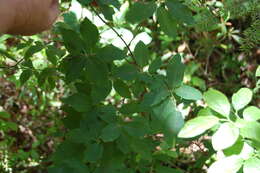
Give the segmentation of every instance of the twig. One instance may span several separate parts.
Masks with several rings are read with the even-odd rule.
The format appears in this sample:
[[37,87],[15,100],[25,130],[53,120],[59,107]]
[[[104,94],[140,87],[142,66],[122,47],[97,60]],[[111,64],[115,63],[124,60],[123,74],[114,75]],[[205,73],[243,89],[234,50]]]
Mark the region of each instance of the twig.
[[0,69],[7,69],[16,68],[24,59],[23,58],[19,60],[15,65],[11,66],[0,66]]
[[112,29],[121,40],[124,44],[128,50],[135,63],[136,64],[137,64],[135,59],[134,55],[129,46],[119,33],[108,23],[104,20],[92,6],[90,6],[90,7],[102,22],[107,25],[110,29]]

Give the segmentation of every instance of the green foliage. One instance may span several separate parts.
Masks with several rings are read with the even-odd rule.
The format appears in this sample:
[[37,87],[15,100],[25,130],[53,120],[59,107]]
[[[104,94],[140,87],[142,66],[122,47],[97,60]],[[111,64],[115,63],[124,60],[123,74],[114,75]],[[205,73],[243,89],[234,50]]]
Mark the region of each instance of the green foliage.
[[[0,91],[1,107],[10,109],[0,111],[0,130],[5,135],[21,130],[23,126],[33,127],[32,122],[24,123],[24,115],[37,115],[30,121],[47,120],[52,125],[40,125],[47,130],[46,134],[35,130],[36,135],[32,137],[35,142],[28,153],[20,146],[18,154],[13,151],[16,139],[8,138],[3,143],[7,152],[0,152],[7,156],[13,156],[8,166],[0,163],[0,172],[9,173],[7,167],[18,167],[22,159],[27,170],[35,161],[46,173],[48,167],[48,173],[136,173],[171,173],[201,173],[205,172],[214,173],[259,172],[260,125],[259,96],[259,67],[255,70],[257,60],[247,58],[259,56],[254,51],[258,42],[259,34],[257,14],[258,7],[257,0],[251,1],[242,0],[241,8],[237,0],[219,1],[208,0],[204,1],[196,0],[135,1],[115,0],[83,0],[73,1],[62,1],[61,7],[64,11],[63,20],[57,23],[52,31],[34,37],[18,37],[4,36],[0,38],[6,45],[0,44],[0,61],[1,65],[0,80],[5,77],[17,87],[19,99],[23,99],[19,106],[20,111],[13,110],[15,106],[6,106],[19,101],[8,99],[5,92]],[[52,144],[51,150],[43,154],[41,150],[45,143],[49,144],[49,135]],[[232,4],[244,10],[242,16],[231,10]],[[13,123],[12,121],[19,113],[23,117]],[[10,46],[10,38],[20,41]],[[31,106],[25,110],[24,102]],[[115,35],[115,38],[108,37],[107,33]],[[251,17],[252,23],[245,22]],[[76,11],[74,5],[82,10]],[[50,165],[45,167],[47,160]],[[20,173],[30,173],[26,170]]]
[[[251,161],[250,160],[259,149],[259,146],[256,146],[256,143],[260,142],[259,139],[260,125],[257,121],[259,117],[259,108],[251,106],[245,109],[240,113],[239,110],[243,108],[248,105],[252,98],[252,93],[250,89],[246,88],[242,88],[232,96],[232,104],[235,112],[231,111],[231,107],[229,102],[226,96],[222,93],[216,90],[211,89],[204,94],[204,98],[209,108],[217,112],[210,116],[205,112],[206,115],[201,115],[196,118],[189,120],[181,130],[178,136],[182,138],[191,138],[206,132],[209,129],[213,131],[214,133],[211,140],[213,149],[216,151],[224,151],[225,157],[222,159],[218,160],[211,165],[208,172],[212,173],[219,172],[232,172],[236,173],[243,165],[247,168],[246,163]],[[221,114],[224,119],[222,120],[217,117],[221,117],[217,113]],[[257,166],[253,166],[252,170],[256,169],[257,171]],[[241,142],[240,138],[244,139]],[[243,119],[242,116],[242,112],[243,112]],[[248,148],[244,147],[247,145]]]

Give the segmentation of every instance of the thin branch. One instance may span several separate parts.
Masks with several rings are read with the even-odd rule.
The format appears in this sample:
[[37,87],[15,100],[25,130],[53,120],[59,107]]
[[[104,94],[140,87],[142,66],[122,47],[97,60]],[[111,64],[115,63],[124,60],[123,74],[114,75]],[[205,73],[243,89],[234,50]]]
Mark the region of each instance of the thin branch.
[[0,69],[8,69],[15,68],[21,63],[24,61],[24,58],[20,59],[15,65],[11,66],[0,66]]
[[108,23],[104,20],[92,6],[90,6],[90,7],[102,22],[107,25],[110,29],[112,29],[121,40],[124,44],[128,50],[135,63],[136,64],[137,64],[135,59],[134,55],[129,46],[119,33]]

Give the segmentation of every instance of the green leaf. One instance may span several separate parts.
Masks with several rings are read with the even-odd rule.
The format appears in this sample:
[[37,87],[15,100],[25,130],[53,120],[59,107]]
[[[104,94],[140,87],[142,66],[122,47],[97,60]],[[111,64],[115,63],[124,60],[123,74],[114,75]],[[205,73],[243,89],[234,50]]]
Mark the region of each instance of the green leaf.
[[44,85],[46,81],[47,81],[49,77],[54,76],[55,76],[55,74],[56,72],[54,68],[45,68],[37,77],[39,85]]
[[119,78],[123,80],[135,80],[138,76],[138,69],[133,65],[129,64],[125,64],[121,66],[114,69],[113,68],[113,73],[114,77]]
[[154,106],[160,103],[170,95],[170,94],[168,90],[164,88],[160,88],[160,89],[155,90],[145,94],[142,103],[143,106]]
[[30,78],[33,74],[31,70],[25,70],[21,73],[20,77],[20,81],[21,85],[24,85]]
[[77,56],[79,57],[70,57],[67,59],[63,61],[64,72],[66,75],[66,81],[69,83],[74,81],[78,79],[82,76],[83,73],[82,73],[86,65],[86,58],[82,56]]
[[[17,62],[16,58],[12,55],[13,54],[8,53],[8,51],[1,49],[0,50],[0,55],[1,55],[14,61]],[[1,41],[1,35],[0,37],[0,43]]]
[[77,17],[75,13],[71,11],[69,12],[68,12],[64,14],[63,13],[64,23],[66,23],[70,28],[71,29],[75,31],[78,31],[79,29],[79,25]]
[[85,6],[90,5],[88,4],[94,0],[77,0],[81,5]]
[[149,127],[146,121],[136,120],[132,122],[129,122],[123,125],[123,128],[127,133],[128,134],[133,137],[144,137],[149,131]]
[[131,23],[138,23],[146,19],[147,19],[152,16],[156,9],[156,4],[153,2],[144,3],[140,2],[135,2],[130,8],[128,12],[127,10],[126,16],[126,20],[130,22]]
[[208,170],[208,173],[237,173],[237,172],[241,167],[243,163],[243,159],[242,159],[238,156],[234,155],[234,156],[227,157],[219,160],[213,163]]
[[87,59],[86,71],[86,75],[90,81],[96,84],[96,85],[100,85],[101,88],[103,83],[104,84],[105,83],[103,82],[108,80],[108,76],[109,74],[107,65],[98,59],[97,59],[95,57]]
[[255,140],[259,142],[260,142],[260,123],[256,122],[250,122],[242,120],[241,119],[239,123],[238,124],[238,125],[240,128],[240,134],[245,138],[247,138]]
[[256,158],[251,158],[245,161],[243,169],[244,173],[259,173],[260,169],[260,159]]
[[149,51],[146,45],[141,41],[139,41],[134,50],[134,54],[138,65],[142,67],[146,66],[148,64],[150,56]]
[[0,117],[3,118],[10,118],[11,116],[8,112],[2,111],[0,111]]
[[99,117],[104,121],[108,123],[112,123],[116,121],[117,116],[116,115],[116,109],[115,107],[111,105],[106,105],[108,106],[103,106],[99,108],[98,113],[99,111]]
[[160,104],[152,108],[154,116],[155,117],[157,126],[161,129],[163,133],[165,138],[164,138],[167,143],[172,146],[175,139],[180,130],[183,126],[184,124],[184,120],[182,114],[176,110],[176,105],[171,98],[169,98],[165,100]]
[[123,114],[131,114],[135,113],[140,112],[140,103],[136,102],[129,102],[131,103],[123,104],[119,111]]
[[197,115],[198,116],[214,116],[214,114],[212,110],[210,108],[206,107],[207,108],[204,108],[200,110],[199,111]]
[[160,127],[160,128],[165,134],[166,138],[176,137],[179,132],[184,125],[184,119],[181,113],[182,112],[177,111],[175,105],[170,99],[166,99],[165,101],[153,108],[153,112],[156,119],[154,122],[156,126]]
[[206,84],[205,80],[195,76],[191,78],[191,83],[193,86],[200,87],[198,88],[204,91],[206,90]]
[[178,169],[173,168],[164,166],[157,166],[156,169],[156,173],[184,173],[184,172]]
[[176,95],[177,95],[182,98],[188,100],[198,100],[202,99],[202,95],[200,91],[195,88],[185,85],[182,85],[182,86],[176,89],[175,91]]
[[64,43],[65,46],[68,51],[72,54],[77,55],[81,53],[83,50],[84,52],[84,43],[82,39],[81,39],[79,34],[76,32],[72,30],[61,28],[60,29],[60,30]]
[[190,25],[194,24],[194,19],[192,15],[192,11],[186,6],[179,2],[175,0],[170,0],[172,1],[167,1],[166,4],[172,17],[174,18],[181,23],[184,23]]
[[232,124],[230,123],[223,123],[225,124],[221,124],[220,128],[215,133],[212,137],[212,142],[213,148],[217,151],[225,149],[229,147],[230,147],[235,144],[239,136],[239,129]]
[[65,103],[73,107],[76,111],[81,112],[85,112],[89,111],[91,107],[91,103],[88,96],[82,93],[77,93],[73,95],[72,95],[67,98],[63,99],[64,103]]
[[31,57],[36,53],[41,51],[44,47],[42,44],[43,43],[37,42],[36,43],[36,44],[32,46],[29,47],[25,53],[24,58],[25,59],[33,58]]
[[118,125],[113,123],[114,124],[110,124],[105,127],[102,131],[100,138],[101,136],[101,139],[105,142],[111,142],[115,140],[120,137],[121,131],[120,133],[120,129]]
[[243,138],[240,136],[236,142],[235,144],[228,148],[223,151],[225,155],[225,156],[238,155],[241,153],[242,153],[242,151],[246,143],[244,143]]
[[161,67],[162,63],[162,61],[160,57],[158,58],[157,58],[153,61],[152,62],[149,67],[149,71],[148,69],[149,73],[154,73]]
[[249,121],[256,121],[260,119],[260,109],[254,106],[249,106],[251,107],[247,107],[243,112],[243,116],[244,120]]
[[224,94],[217,90],[213,89],[210,89],[206,92],[205,92],[203,96],[206,102],[210,108],[217,112],[221,114],[221,115],[228,116],[230,112],[230,104],[227,98]]
[[17,131],[18,127],[18,124],[17,124],[13,122],[6,122],[5,125],[8,129],[9,130]]
[[88,162],[95,162],[102,158],[103,153],[104,149],[103,145],[102,144],[94,143],[92,144],[87,145],[87,149],[84,152],[84,160],[86,160]]
[[105,99],[110,93],[112,89],[112,82],[109,80],[105,80],[101,81],[98,81],[92,85],[91,94],[91,96],[93,104],[97,104]]
[[150,143],[150,141],[148,140],[134,140],[131,145],[132,150],[136,153],[138,153],[138,155],[142,160],[151,161],[152,159],[152,149]]
[[233,106],[237,111],[243,108],[247,105],[249,104],[252,99],[253,93],[250,89],[246,88],[241,88],[239,91],[234,94],[233,93],[232,100],[232,104]]
[[178,135],[178,137],[183,138],[191,138],[199,135],[203,133],[207,130],[211,128],[217,124],[219,123],[219,119],[214,116],[200,116],[186,122],[184,126],[181,130]]
[[256,75],[255,73],[256,77],[260,77],[260,65],[258,65],[258,67],[256,71]]
[[129,88],[126,83],[121,80],[117,79],[119,80],[115,80],[113,84],[114,88],[119,95],[126,98],[131,98],[131,93],[129,89]]
[[99,1],[103,4],[109,5],[112,5],[118,9],[120,8],[120,2],[117,0],[101,0]]
[[[244,139],[242,139],[244,144],[242,150],[239,154],[239,156],[245,160],[249,159],[250,158],[254,155],[255,151],[255,149],[259,148],[257,147],[255,147],[254,144],[256,141],[244,141]],[[235,154],[233,151],[233,155]]]
[[181,112],[179,112],[175,110],[171,112],[167,117],[165,123],[165,131],[166,131],[171,134],[177,135],[183,127],[184,125],[184,120],[182,115]]
[[[71,168],[72,169],[70,173],[89,173],[90,172],[88,168],[85,163],[84,163],[80,160],[72,158],[69,158],[71,159],[65,161],[64,164],[65,165],[69,166],[69,168]],[[66,169],[66,171],[68,171],[68,172],[66,172],[64,173],[69,173],[69,169]]]
[[169,86],[172,88],[180,86],[182,84],[185,70],[185,66],[182,62],[181,59],[182,59],[180,55],[178,53],[177,56],[176,54],[168,65],[167,68],[167,78]]
[[52,45],[48,46],[46,50],[45,49],[47,57],[48,61],[50,61],[55,67],[57,64],[57,63],[59,56],[58,51],[59,53],[59,49]]
[[106,20],[113,21],[113,17],[114,13],[115,13],[114,8],[109,5],[104,4],[99,6],[100,8],[100,10],[104,16]]
[[152,110],[157,119],[162,122],[165,122],[169,114],[175,111],[176,109],[176,103],[170,98],[169,98],[165,100],[160,104],[154,107],[153,108]]
[[177,36],[177,25],[176,20],[174,20],[166,9],[162,7],[161,7],[157,9],[157,16],[160,27],[161,30],[167,35],[173,38],[176,38]]
[[84,42],[85,42],[85,46],[89,49],[93,48],[95,46],[99,39],[99,32],[96,26],[87,18],[85,18],[81,23],[80,27],[80,31]]
[[98,50],[97,57],[103,61],[106,62],[110,62],[116,60],[121,60],[125,58],[126,58],[126,52],[112,45],[108,45]]

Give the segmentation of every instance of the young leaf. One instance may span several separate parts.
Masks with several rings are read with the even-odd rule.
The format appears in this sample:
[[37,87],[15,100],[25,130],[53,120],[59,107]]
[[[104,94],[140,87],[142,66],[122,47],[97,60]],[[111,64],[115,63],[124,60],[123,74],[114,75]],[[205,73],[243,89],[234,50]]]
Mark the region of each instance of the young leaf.
[[230,112],[230,104],[227,98],[224,94],[217,90],[213,89],[210,89],[206,92],[205,92],[203,96],[206,102],[210,108],[219,113],[225,116],[228,116]]
[[139,41],[134,50],[134,54],[137,62],[139,66],[140,65],[142,67],[143,67],[148,64],[149,60],[149,51],[146,45],[141,41]]
[[243,159],[238,156],[234,155],[234,156],[227,157],[217,161],[212,164],[208,170],[208,173],[237,173],[237,172],[241,167],[243,163]]
[[175,91],[176,95],[177,95],[182,98],[188,100],[198,100],[202,99],[202,95],[200,91],[195,88],[185,85],[182,85],[182,86],[176,89]]
[[219,120],[217,117],[213,116],[200,116],[186,122],[184,126],[181,130],[178,135],[178,137],[183,138],[190,138],[195,137],[203,133],[207,130],[211,128],[217,124],[218,124]]
[[136,2],[131,6],[129,10],[126,14],[126,20],[132,23],[138,23],[152,16],[156,9],[156,4],[154,2],[150,2],[146,3]]
[[234,94],[233,93],[232,100],[232,104],[233,106],[237,111],[243,108],[250,103],[251,99],[252,99],[253,93],[250,89],[246,88],[241,88],[239,91]]
[[120,137],[120,129],[117,124],[112,123],[112,124],[107,125],[102,131],[100,138],[105,142],[111,142],[115,140]]
[[157,16],[160,27],[160,28],[164,33],[173,38],[175,38],[177,35],[177,22],[174,20],[166,9],[162,7],[161,7],[157,9]]
[[237,140],[239,136],[239,129],[230,123],[225,123],[223,124],[222,124],[215,134],[212,137],[212,142],[213,148],[217,151],[225,149],[234,145]]
[[243,112],[243,116],[244,120],[249,121],[256,121],[260,119],[260,109],[254,106],[249,106],[251,107],[247,107]]
[[183,80],[185,68],[185,66],[182,62],[181,60],[181,56],[178,54],[176,55],[175,55],[170,63],[167,68],[167,78],[169,86],[173,88],[176,87],[180,86]]
[[243,169],[244,173],[259,173],[260,169],[260,159],[256,158],[251,158],[245,161]]

